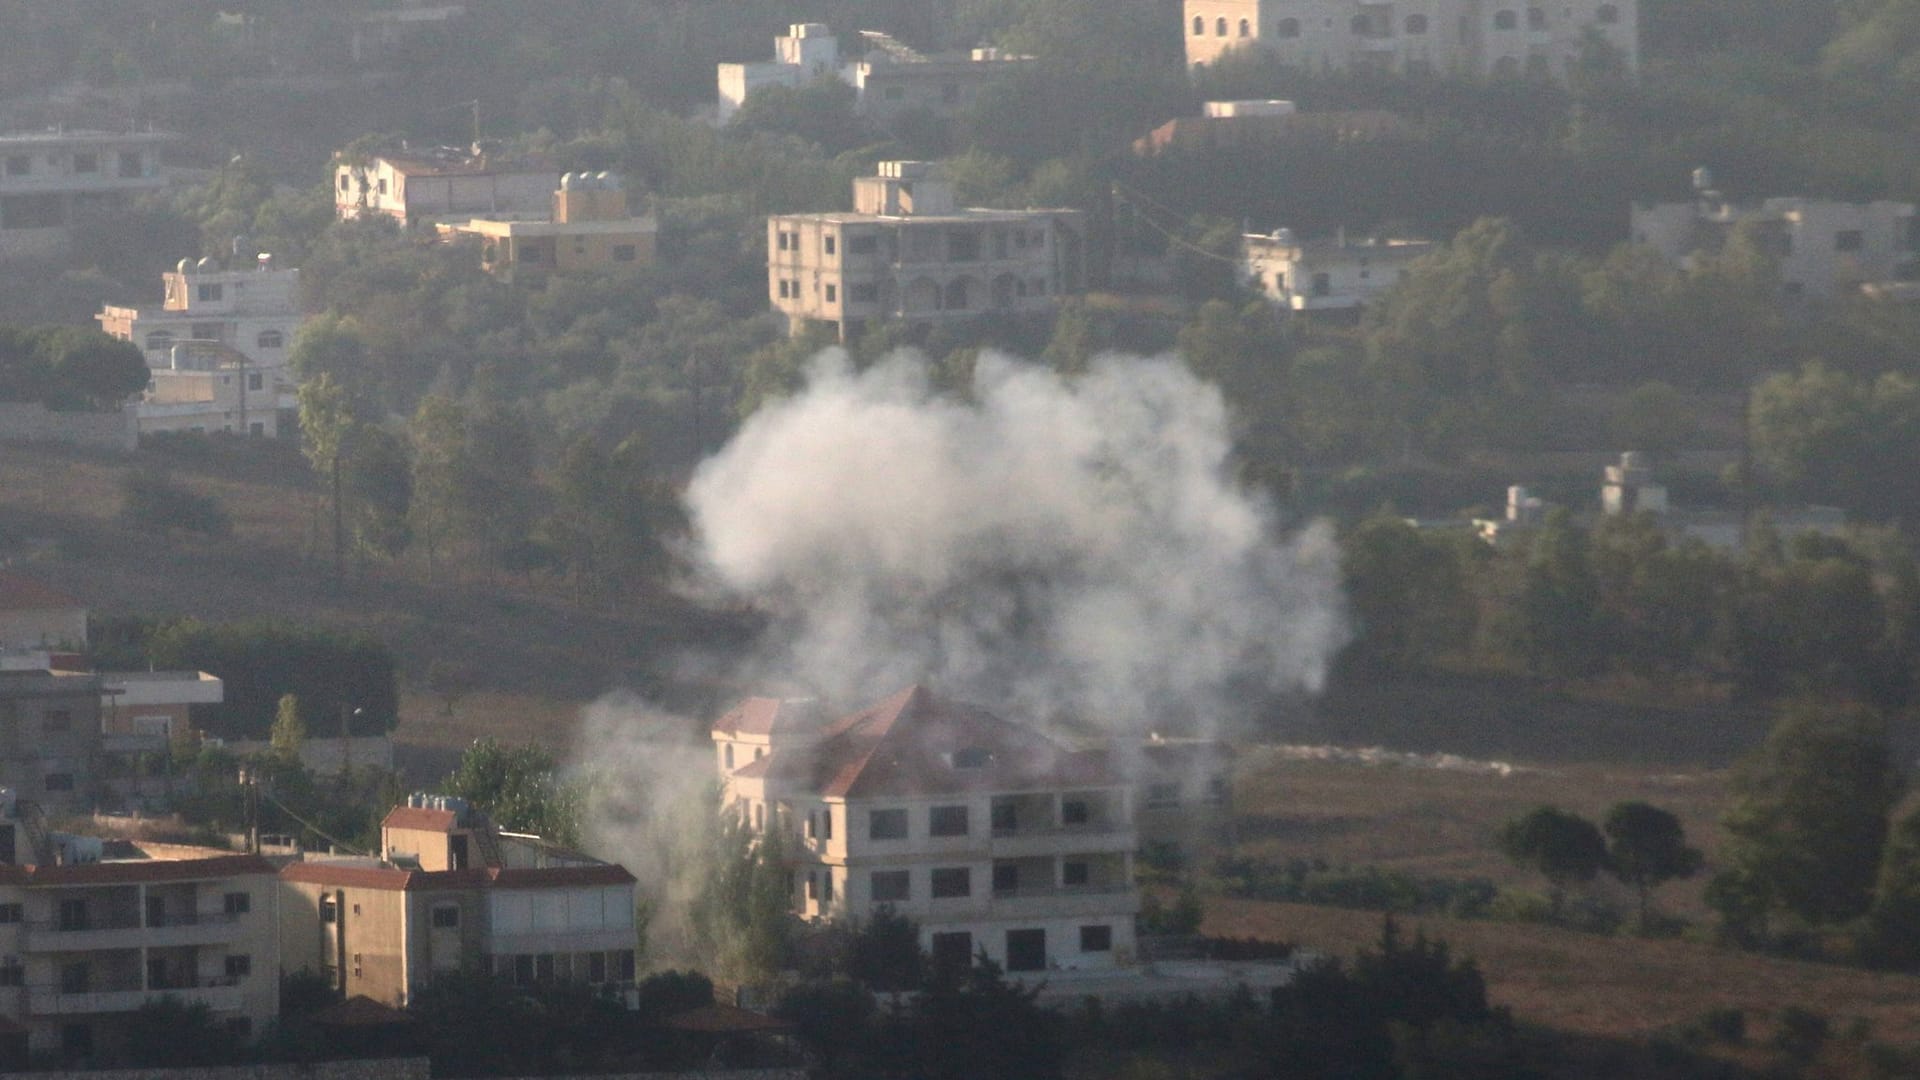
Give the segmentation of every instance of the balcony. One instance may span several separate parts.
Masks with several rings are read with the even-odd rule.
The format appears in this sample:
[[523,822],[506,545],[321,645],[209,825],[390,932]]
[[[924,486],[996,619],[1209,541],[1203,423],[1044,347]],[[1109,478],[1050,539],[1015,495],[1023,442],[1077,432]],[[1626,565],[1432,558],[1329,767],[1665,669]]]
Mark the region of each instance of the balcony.
[[198,985],[165,989],[110,989],[68,993],[55,988],[37,987],[30,991],[29,1010],[32,1015],[49,1016],[133,1012],[148,1004],[170,996],[190,1005],[203,1004],[215,1012],[235,1012],[243,1008],[243,993],[236,979],[203,979]]
[[993,829],[991,851],[996,858],[1012,858],[1128,851],[1137,846],[1133,827],[1130,823],[1118,821],[1100,821],[1087,824]]
[[1103,884],[1080,886],[1037,885],[975,894],[965,897],[933,899],[926,905],[925,918],[932,920],[979,918],[1007,919],[1028,918],[1063,918],[1136,912],[1138,905],[1137,892],[1131,884]]
[[137,915],[113,915],[91,918],[83,922],[42,921],[27,924],[27,949],[34,952],[62,952],[159,947],[211,945],[229,942],[235,937],[234,928],[242,916],[216,912],[212,913],[170,914],[163,922],[144,927]]

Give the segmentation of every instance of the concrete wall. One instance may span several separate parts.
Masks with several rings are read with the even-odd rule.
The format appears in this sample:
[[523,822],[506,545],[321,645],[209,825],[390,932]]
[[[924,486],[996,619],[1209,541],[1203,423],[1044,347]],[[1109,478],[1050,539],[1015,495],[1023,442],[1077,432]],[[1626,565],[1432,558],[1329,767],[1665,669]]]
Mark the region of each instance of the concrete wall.
[[117,412],[100,413],[84,412],[53,412],[36,403],[0,402],[0,441],[51,442],[129,450],[137,447],[137,431],[134,408],[130,405]]

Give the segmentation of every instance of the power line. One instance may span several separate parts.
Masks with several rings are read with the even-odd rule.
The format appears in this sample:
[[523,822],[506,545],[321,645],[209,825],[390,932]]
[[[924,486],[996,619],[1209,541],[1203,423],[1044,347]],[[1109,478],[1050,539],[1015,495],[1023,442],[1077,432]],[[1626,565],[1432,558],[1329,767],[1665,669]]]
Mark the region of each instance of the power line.
[[1237,257],[1220,255],[1185,239],[1144,212],[1147,204],[1169,215],[1175,215],[1174,211],[1140,193],[1132,191],[1115,181],[1111,186],[1114,197],[1128,204],[1135,212],[1135,219],[1146,223],[1169,242],[1201,256],[1238,267],[1239,261]]

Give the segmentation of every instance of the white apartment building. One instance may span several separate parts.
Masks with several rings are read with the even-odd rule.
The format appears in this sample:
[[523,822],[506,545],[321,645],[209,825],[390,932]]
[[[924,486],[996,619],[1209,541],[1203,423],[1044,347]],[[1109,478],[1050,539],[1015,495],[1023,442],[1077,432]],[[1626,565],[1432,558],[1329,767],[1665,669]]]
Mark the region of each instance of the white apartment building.
[[918,922],[923,946],[938,960],[964,963],[981,950],[1012,974],[1125,966],[1135,957],[1134,916],[1139,908],[1132,867],[1136,843],[1129,784],[1112,771],[1103,752],[1078,752],[973,706],[941,700],[917,685],[852,716],[829,721],[812,702],[755,698],[743,702],[717,720],[711,731],[726,804],[758,830],[781,829],[791,837],[795,911],[812,919],[864,919],[884,905]]
[[282,431],[281,418],[297,409],[294,381],[285,369],[293,341],[306,319],[301,302],[298,269],[278,269],[264,253],[251,264],[228,269],[215,259],[181,260],[174,271],[163,275],[164,298],[160,307],[105,306],[96,319],[105,333],[139,345],[153,374],[149,389],[137,408],[139,432],[177,431],[230,432],[275,437]]
[[364,159],[335,155],[333,184],[337,217],[345,221],[368,215],[385,215],[405,226],[463,221],[479,216],[542,219],[549,213],[552,197],[560,182],[559,170],[531,164],[500,162],[477,146],[472,152],[447,147],[424,151],[405,150]]
[[842,57],[837,36],[823,23],[791,24],[786,35],[776,38],[773,61],[718,64],[717,117],[723,122],[732,118],[753,91],[770,85],[797,88],[824,77],[836,78],[855,88],[857,113],[883,122],[914,108],[942,115],[951,115],[972,106],[983,89],[998,78],[1032,64],[1033,59],[986,48],[926,55],[885,33],[861,31],[861,53],[856,57]]
[[0,1057],[27,1052],[77,1064],[112,1057],[123,1044],[127,1015],[165,996],[210,1007],[216,1019],[247,1039],[260,1032],[278,1014],[277,891],[273,867],[260,857],[200,848],[52,834],[7,791],[0,791],[0,1020]]
[[55,131],[0,135],[0,259],[53,257],[63,252],[70,242],[72,225],[92,211],[120,205],[137,193],[163,188],[168,183],[161,166],[161,148],[175,136],[156,132]]
[[1630,72],[1638,68],[1638,0],[1568,0],[1564,3],[1518,0],[1185,0],[1183,29],[1189,66],[1207,65],[1237,50],[1259,50],[1293,66],[1318,71],[1369,70],[1400,73],[1428,72],[1473,77],[1565,77],[1595,44],[1605,43]]
[[1431,241],[1396,238],[1349,239],[1343,229],[1334,239],[1303,242],[1288,228],[1269,234],[1243,235],[1240,260],[1241,281],[1287,312],[1350,310],[1364,306],[1401,279],[1416,260],[1435,248]]
[[797,336],[810,323],[825,324],[845,342],[869,323],[886,319],[920,323],[1049,310],[1062,297],[1084,289],[1085,227],[1082,212],[1070,209],[991,210],[957,207],[951,185],[927,162],[880,162],[877,175],[854,180],[854,212],[776,215],[768,219],[769,300]]
[[1793,197],[1769,198],[1757,204],[1736,204],[1707,189],[1711,181],[1703,173],[1698,178],[1699,197],[1689,202],[1632,205],[1630,220],[1631,241],[1654,248],[1671,261],[1684,264],[1693,254],[1717,252],[1737,228],[1747,228],[1777,261],[1783,294],[1789,297],[1829,298],[1864,286],[1920,280],[1920,220],[1914,204],[1888,201],[1849,203]]

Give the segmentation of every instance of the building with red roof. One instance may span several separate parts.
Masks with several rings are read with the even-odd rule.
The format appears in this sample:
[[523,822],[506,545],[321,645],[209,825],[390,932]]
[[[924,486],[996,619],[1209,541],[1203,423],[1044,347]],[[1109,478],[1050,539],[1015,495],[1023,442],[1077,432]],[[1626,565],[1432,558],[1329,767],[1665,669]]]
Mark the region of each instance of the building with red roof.
[[16,649],[61,648],[84,649],[87,643],[87,607],[79,599],[27,577],[0,570],[0,647]]
[[859,712],[829,721],[815,702],[750,698],[718,718],[711,731],[728,805],[757,830],[781,829],[791,836],[795,910],[805,918],[862,920],[884,906],[911,917],[921,926],[922,944],[939,959],[966,960],[981,951],[1013,973],[1121,965],[1132,961],[1138,896],[1133,877],[1132,789],[1102,753],[1075,750],[976,706],[944,700],[917,685]]
[[244,1037],[262,1030],[279,1012],[278,889],[273,866],[257,855],[50,833],[33,804],[0,791],[0,1018],[16,1031],[0,1026],[0,1059],[24,1050],[77,1063],[112,1059],[123,1045],[131,1013],[166,996],[209,1008],[216,1020]]
[[634,982],[636,949],[635,880],[626,870],[529,835],[504,832],[460,798],[415,795],[383,819],[380,855],[364,857],[310,857],[283,867],[282,958],[286,971],[309,970],[323,975],[344,995],[362,995],[382,1004],[404,1007],[412,991],[445,970],[481,970],[522,984],[572,982],[619,990]]

